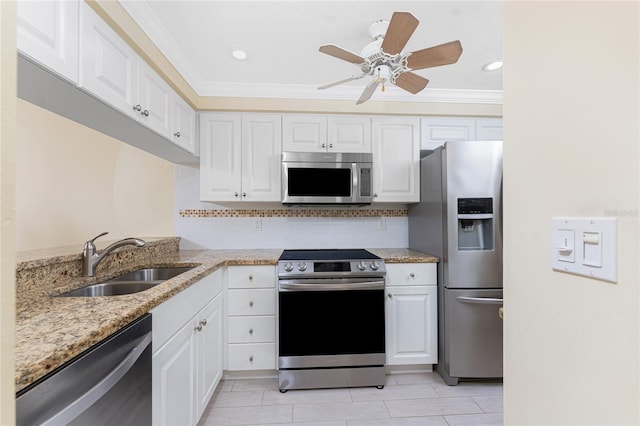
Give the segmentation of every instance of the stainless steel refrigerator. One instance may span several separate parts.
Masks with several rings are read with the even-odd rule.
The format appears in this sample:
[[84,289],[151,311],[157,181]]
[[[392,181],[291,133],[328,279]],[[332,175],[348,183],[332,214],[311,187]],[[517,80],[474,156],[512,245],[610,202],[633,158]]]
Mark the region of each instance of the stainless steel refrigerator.
[[447,143],[421,158],[421,202],[409,206],[409,244],[410,248],[438,256],[438,359],[437,370],[448,385],[457,385],[460,379],[502,378],[503,368],[502,320],[498,316],[498,309],[502,304],[502,141],[457,141]]

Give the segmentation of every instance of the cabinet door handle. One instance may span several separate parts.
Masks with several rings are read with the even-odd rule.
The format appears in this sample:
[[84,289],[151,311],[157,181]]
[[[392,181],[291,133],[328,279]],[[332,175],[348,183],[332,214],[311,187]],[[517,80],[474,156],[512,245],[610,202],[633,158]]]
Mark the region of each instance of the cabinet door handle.
[[207,325],[207,321],[206,319],[202,319],[200,322],[200,323],[203,327]]
[[198,332],[202,331],[203,327],[202,324],[198,324],[194,329],[194,331]]
[[387,294],[389,295],[387,295],[389,299],[392,299],[393,297],[394,296],[390,293]]
[[145,110],[141,112],[141,116],[142,114],[143,116],[148,117],[150,114],[148,110]]
[[377,198],[379,196],[377,195],[379,194],[375,193],[373,194],[374,198]]
[[253,328],[250,328],[249,330],[249,334],[252,335],[254,331]]
[[234,198],[235,196],[236,198],[239,196],[238,192],[235,192],[234,194]]
[[181,134],[179,131],[175,133],[174,132],[174,136],[178,138],[180,138]]
[[329,148],[333,148],[333,144],[331,142],[329,145]]
[[139,112],[143,109],[142,108],[140,104],[136,104],[138,105],[133,106],[133,110]]
[[326,144],[324,143],[322,143],[321,146],[321,148],[326,148]]
[[245,192],[243,192],[242,195],[242,197],[247,197],[247,193]]

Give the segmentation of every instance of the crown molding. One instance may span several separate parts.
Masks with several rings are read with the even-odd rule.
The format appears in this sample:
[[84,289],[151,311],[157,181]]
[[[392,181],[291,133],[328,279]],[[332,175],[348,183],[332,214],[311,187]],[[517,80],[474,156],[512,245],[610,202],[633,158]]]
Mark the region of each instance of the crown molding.
[[[358,99],[364,89],[364,86],[350,86],[336,87],[325,90],[318,90],[316,86],[304,85],[277,85],[238,83],[208,83],[194,89],[202,96],[212,96],[250,98],[277,98],[300,99],[345,100],[351,100]],[[380,89],[372,96],[371,100],[386,101],[417,102],[458,103],[483,104],[503,104],[503,90],[428,89],[414,95],[389,84],[383,93]]]

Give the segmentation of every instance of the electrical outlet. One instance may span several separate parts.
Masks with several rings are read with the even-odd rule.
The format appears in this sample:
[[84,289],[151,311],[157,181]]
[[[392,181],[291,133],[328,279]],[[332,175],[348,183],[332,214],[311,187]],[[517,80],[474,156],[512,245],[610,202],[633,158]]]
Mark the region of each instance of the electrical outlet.
[[386,220],[384,217],[380,217],[378,221],[378,229],[381,230],[386,230]]
[[253,230],[257,231],[261,231],[262,229],[262,219],[260,218],[254,218],[253,221]]

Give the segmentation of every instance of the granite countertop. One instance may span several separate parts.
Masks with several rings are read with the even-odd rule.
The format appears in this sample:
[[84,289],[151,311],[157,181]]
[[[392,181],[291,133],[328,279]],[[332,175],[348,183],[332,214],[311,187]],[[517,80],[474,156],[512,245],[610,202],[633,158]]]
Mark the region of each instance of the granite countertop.
[[[49,278],[44,274],[37,275],[29,284],[16,288],[16,313],[15,382],[17,392],[151,310],[163,302],[219,268],[229,265],[276,265],[282,249],[257,249],[252,250],[191,250],[174,252],[152,257],[145,266],[154,267],[184,265],[195,266],[191,270],[143,292],[115,297],[54,297],[62,292],[89,284],[79,277],[71,279],[62,286],[47,285],[43,282]],[[78,261],[77,246],[73,250],[45,251],[39,253],[18,254],[17,274],[49,262]],[[367,249],[390,263],[430,263],[439,261],[436,257],[406,249]],[[120,266],[118,274],[133,269]],[[42,288],[47,290],[33,291]]]

